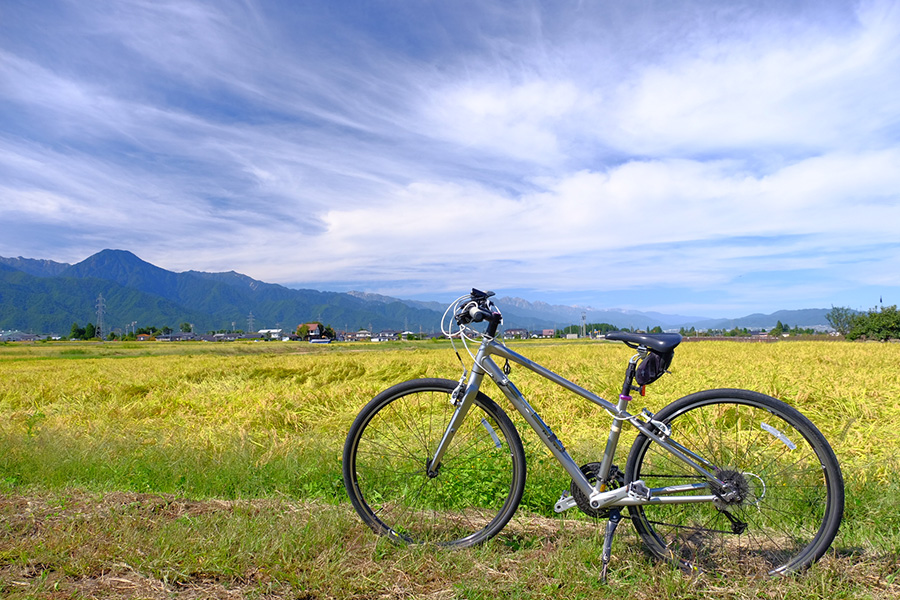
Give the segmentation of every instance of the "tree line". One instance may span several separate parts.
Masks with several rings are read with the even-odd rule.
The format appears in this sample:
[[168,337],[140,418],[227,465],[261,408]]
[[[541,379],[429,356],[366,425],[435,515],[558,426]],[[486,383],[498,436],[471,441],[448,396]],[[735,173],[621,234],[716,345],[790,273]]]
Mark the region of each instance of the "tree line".
[[[108,333],[102,338],[110,341],[119,340],[135,340],[138,335],[147,335],[154,336],[171,334],[174,330],[167,326],[161,328],[154,326],[133,329],[123,334],[112,332]],[[99,339],[103,332],[98,332],[97,328],[93,323],[89,323],[83,328],[76,322],[72,324],[68,340],[88,340]],[[333,339],[337,336],[332,326],[326,326],[319,322],[311,322],[298,326],[295,333],[302,339],[307,341],[310,337],[310,325],[317,325],[320,336]],[[190,323],[184,322],[178,327],[182,333],[192,333],[193,327]],[[216,330],[208,333],[244,333],[244,330]]]
[[[72,325],[68,339],[73,340],[90,340],[102,338],[109,341],[120,340],[135,340],[138,335],[167,335],[173,333],[173,328],[166,326],[160,328],[153,326],[137,328],[123,334],[115,332],[107,332],[104,336],[104,332],[98,330],[96,326],[92,323],[88,323],[85,327],[81,327],[76,321]],[[192,324],[185,322],[180,324],[179,329],[182,333],[187,333],[192,332],[193,326]]]
[[[886,341],[892,339],[900,339],[900,313],[896,305],[873,308],[866,312],[860,312],[847,307],[832,307],[826,318],[833,329],[847,339],[852,340],[860,339]],[[681,328],[680,333],[687,337],[713,336],[736,337],[746,337],[752,334],[747,328],[734,328],[730,330],[696,330],[693,326],[689,329]],[[124,340],[135,339],[137,335],[146,334],[150,335],[169,334],[173,332],[173,328],[151,326],[134,329],[126,334],[106,333],[105,339],[112,340],[120,339]],[[104,332],[98,332],[96,327],[92,322],[81,328],[77,322],[73,324],[68,338],[74,340],[85,340],[96,339]],[[811,328],[792,327],[779,321],[774,328],[768,331],[769,335],[780,336],[784,334],[797,335],[809,335],[819,333]],[[632,331],[632,329],[619,327],[608,323],[591,323],[585,325],[585,330],[593,334],[604,334],[610,331]],[[582,330],[580,325],[572,325],[556,331],[556,337],[564,337],[568,334],[579,334]],[[325,337],[334,338],[336,332],[330,327],[314,322]],[[301,339],[309,339],[309,324],[298,326],[296,333]],[[192,332],[192,325],[186,322],[179,325],[180,332]],[[662,327],[656,326],[642,330],[649,333],[662,333]]]
[[[754,333],[745,327],[736,327],[730,330],[724,329],[718,329],[698,330],[694,327],[687,328],[681,327],[679,333],[685,337],[749,337]],[[605,334],[611,331],[617,331],[651,333],[663,333],[662,326],[647,327],[643,329],[637,329],[625,327],[620,327],[606,323],[593,323],[585,325],[585,330],[592,334]],[[812,328],[805,328],[797,326],[792,327],[780,321],[767,333],[774,336],[780,336],[784,334],[795,335],[811,335],[821,333]],[[577,334],[581,332],[581,327],[577,325],[572,325],[557,331],[557,337],[563,337],[567,334]]]
[[900,312],[898,312],[897,305],[876,307],[866,312],[859,312],[847,307],[833,307],[826,317],[833,328],[850,340],[860,339],[886,341],[892,339],[900,339]]

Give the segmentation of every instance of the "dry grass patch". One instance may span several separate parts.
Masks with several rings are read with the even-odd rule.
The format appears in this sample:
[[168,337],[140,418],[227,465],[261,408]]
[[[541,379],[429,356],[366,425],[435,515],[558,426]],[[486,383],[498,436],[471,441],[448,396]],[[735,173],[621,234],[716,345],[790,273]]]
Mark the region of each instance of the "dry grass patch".
[[148,598],[152,599],[239,598],[560,598],[620,598],[626,593],[633,598],[892,598],[900,594],[898,553],[879,554],[860,549],[838,548],[806,574],[772,581],[749,578],[720,579],[710,576],[692,577],[646,558],[636,537],[626,528],[616,540],[610,586],[602,586],[597,579],[603,528],[590,521],[518,516],[497,538],[480,547],[457,552],[425,547],[399,547],[375,536],[357,521],[348,506],[274,499],[196,501],[165,495],[125,493],[94,494],[69,489],[62,493],[0,494],[0,596],[7,598]]

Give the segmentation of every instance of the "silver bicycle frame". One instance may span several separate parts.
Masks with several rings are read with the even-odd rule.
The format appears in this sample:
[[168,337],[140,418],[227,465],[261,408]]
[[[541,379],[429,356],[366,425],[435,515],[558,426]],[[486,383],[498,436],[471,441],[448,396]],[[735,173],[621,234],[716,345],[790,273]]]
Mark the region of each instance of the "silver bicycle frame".
[[[622,423],[628,421],[639,431],[710,481],[722,483],[709,469],[716,470],[715,466],[676,442],[659,435],[644,422],[626,411],[630,396],[621,395],[616,405],[600,397],[491,339],[484,339],[480,345],[463,396],[457,403],[457,407],[430,464],[432,470],[436,470],[451,440],[466,416],[480,388],[484,375],[489,376],[531,427],[582,492],[586,495],[594,508],[649,504],[672,504],[710,502],[716,498],[712,495],[675,496],[678,494],[708,488],[708,483],[686,484],[649,489],[649,494],[641,496],[629,493],[626,486],[607,491],[601,491],[602,482],[608,477],[620,435]],[[562,443],[490,356],[497,356],[520,365],[562,387],[598,405],[613,415],[613,421],[602,460],[597,485],[592,485],[565,449]]]

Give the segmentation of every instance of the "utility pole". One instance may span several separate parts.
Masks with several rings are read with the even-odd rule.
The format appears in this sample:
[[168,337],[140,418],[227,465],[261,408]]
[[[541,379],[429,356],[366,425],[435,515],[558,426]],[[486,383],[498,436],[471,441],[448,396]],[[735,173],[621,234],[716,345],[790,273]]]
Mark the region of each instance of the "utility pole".
[[98,297],[96,302],[97,314],[97,321],[96,334],[98,338],[103,339],[103,335],[102,333],[104,328],[103,323],[103,318],[105,307],[105,303],[101,292]]
[[255,332],[254,325],[254,317],[252,311],[251,311],[248,316],[247,322],[248,324],[248,333],[252,333]]

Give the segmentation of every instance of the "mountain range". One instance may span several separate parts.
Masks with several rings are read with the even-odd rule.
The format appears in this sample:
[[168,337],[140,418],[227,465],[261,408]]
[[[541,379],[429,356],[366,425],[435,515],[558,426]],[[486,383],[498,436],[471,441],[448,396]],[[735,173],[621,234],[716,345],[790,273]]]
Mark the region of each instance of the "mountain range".
[[[406,330],[433,333],[440,331],[440,320],[446,306],[438,302],[415,301],[362,292],[341,293],[289,288],[259,281],[233,271],[217,273],[190,271],[177,273],[157,267],[127,251],[106,249],[74,265],[46,260],[0,257],[0,329],[67,335],[74,321],[82,326],[98,322],[98,299],[102,294],[104,331],[124,330],[136,322],[137,328],[150,326],[178,328],[181,323],[191,323],[198,332],[214,330],[280,328],[292,330],[303,322],[318,321],[340,330]],[[645,327],[715,329],[741,327],[771,328],[779,321],[797,327],[827,326],[826,308],[751,315],[737,319],[725,320],[647,312],[554,305],[506,297],[496,300],[504,315],[504,327],[529,329],[560,328],[581,323],[583,314],[587,323],[607,323],[620,327]]]

